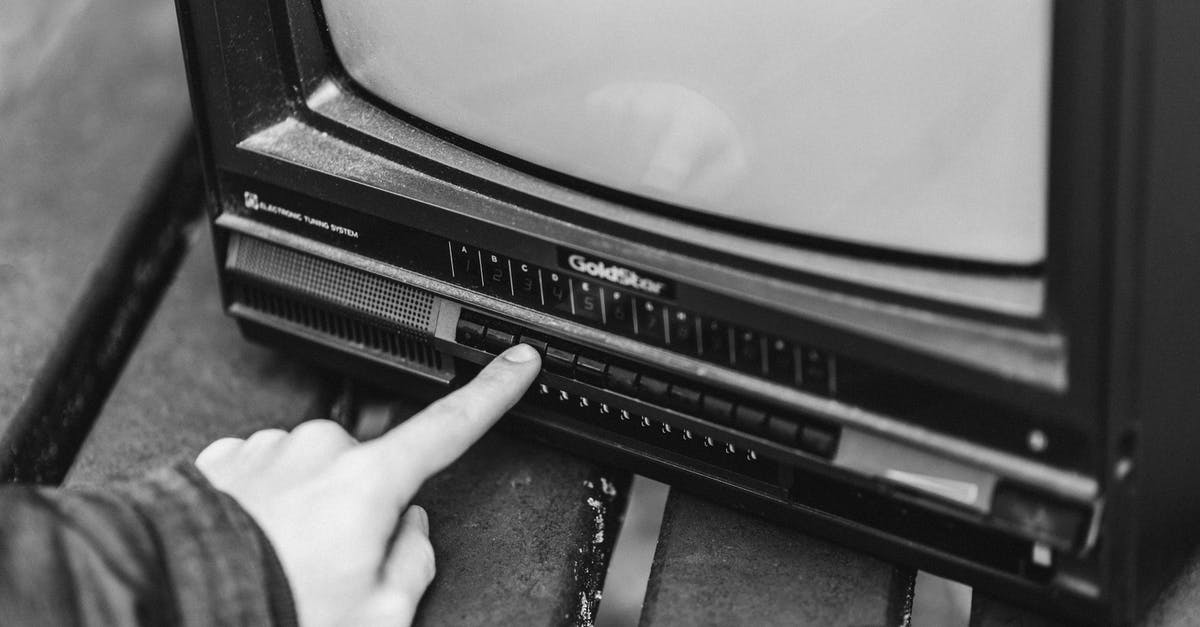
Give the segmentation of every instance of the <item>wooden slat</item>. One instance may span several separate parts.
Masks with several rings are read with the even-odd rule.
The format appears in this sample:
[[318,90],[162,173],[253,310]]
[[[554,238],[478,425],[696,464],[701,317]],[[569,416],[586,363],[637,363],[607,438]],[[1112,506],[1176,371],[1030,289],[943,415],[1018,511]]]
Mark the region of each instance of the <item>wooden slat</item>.
[[[0,302],[0,430],[0,438],[11,444],[9,429],[30,408],[41,374],[70,347],[62,346],[96,289],[96,282],[112,281],[114,272],[104,262],[146,194],[150,179],[178,143],[187,125],[189,108],[171,0],[78,0],[66,1],[16,0],[4,3],[0,27]],[[12,454],[0,449],[0,460]]]
[[242,437],[267,427],[289,427],[308,417],[324,413],[331,392],[316,372],[265,348],[244,341],[233,321],[224,315],[218,293],[216,268],[207,234],[204,230],[144,335],[66,478],[69,485],[92,484],[136,477],[149,470],[182,458],[193,459],[208,443],[225,436]]
[[668,502],[640,623],[648,627],[664,627],[674,625],[753,625],[892,626],[906,623],[915,573],[870,557],[719,505],[673,490]]
[[429,511],[439,574],[423,602],[416,622],[420,625],[589,625],[594,617],[613,542],[617,536],[629,476],[607,470],[546,447],[503,436],[491,436],[483,440],[456,465],[431,481],[415,500]]
[[[418,623],[431,625],[566,624],[585,622],[594,610],[629,478],[545,447],[494,433],[470,450],[464,459],[430,481],[416,499],[429,511],[439,573],[421,608]],[[287,427],[327,406],[321,380],[314,372],[268,350],[245,342],[220,309],[215,269],[207,238],[199,242],[149,328],[67,478],[70,485],[85,485],[132,477],[178,458],[192,458],[209,442],[226,435],[243,436],[265,427]]]
[[427,483],[414,501],[428,510],[439,573],[419,608],[416,625],[589,625],[594,618],[607,566],[618,532],[630,479],[627,473],[599,467],[556,450],[502,433],[492,433],[472,448],[459,462]]

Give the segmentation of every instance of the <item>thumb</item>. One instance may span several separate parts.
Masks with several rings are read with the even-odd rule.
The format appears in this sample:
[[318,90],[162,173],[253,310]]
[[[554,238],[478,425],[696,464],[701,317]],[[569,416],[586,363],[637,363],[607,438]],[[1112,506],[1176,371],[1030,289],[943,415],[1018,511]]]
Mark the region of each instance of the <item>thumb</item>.
[[428,537],[428,519],[424,510],[416,505],[409,507],[402,518],[391,552],[382,566],[378,583],[371,593],[343,623],[347,627],[406,627],[412,624],[420,600],[434,577],[435,571],[434,553]]

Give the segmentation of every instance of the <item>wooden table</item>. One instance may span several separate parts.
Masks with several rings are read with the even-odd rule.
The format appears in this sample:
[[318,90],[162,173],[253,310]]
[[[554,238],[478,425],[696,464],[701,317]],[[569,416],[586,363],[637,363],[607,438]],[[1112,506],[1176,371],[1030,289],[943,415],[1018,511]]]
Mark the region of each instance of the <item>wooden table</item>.
[[[310,417],[348,418],[356,400],[343,380],[244,341],[220,310],[211,246],[198,213],[199,181],[193,162],[178,160],[189,114],[171,4],[163,0],[80,0],[60,3],[15,0],[0,27],[0,226],[0,471],[7,479],[94,486],[129,478],[173,459],[192,456],[217,437],[291,425]],[[587,624],[593,619],[608,559],[619,528],[629,474],[501,433],[488,436],[455,465],[428,483],[416,499],[430,511],[440,571],[417,616],[421,624]],[[895,625],[907,623],[914,572],[677,491],[668,500],[641,620],[644,625]],[[1148,624],[1200,623],[1200,569],[1192,568],[1160,602]],[[970,621],[975,625],[1048,624],[996,601],[977,596]],[[416,406],[399,401],[389,408],[398,417]]]

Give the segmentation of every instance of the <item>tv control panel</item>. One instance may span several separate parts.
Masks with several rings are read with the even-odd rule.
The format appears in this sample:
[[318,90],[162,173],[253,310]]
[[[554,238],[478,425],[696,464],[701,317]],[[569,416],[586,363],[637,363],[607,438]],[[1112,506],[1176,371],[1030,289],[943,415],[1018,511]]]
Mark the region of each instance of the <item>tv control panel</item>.
[[[698,373],[705,363],[816,397],[926,425],[958,435],[975,438],[981,432],[993,438],[989,445],[1021,455],[1028,451],[1027,434],[1036,429],[1055,444],[1039,454],[1044,461],[1077,460],[1085,444],[1074,431],[986,400],[940,388],[938,382],[916,380],[902,371],[889,371],[813,342],[818,334],[771,309],[596,254],[499,228],[471,223],[441,225],[455,234],[448,237],[422,228],[421,212],[430,208],[420,203],[390,207],[404,222],[385,218],[225,172],[220,177],[225,212],[520,307],[629,340],[624,356],[646,361],[636,354],[642,345],[686,357]],[[687,398],[689,386],[679,382],[677,394]],[[944,401],[931,405],[919,400],[936,396]],[[654,388],[654,377],[647,374],[646,391]],[[496,335],[513,331],[488,326]],[[987,422],[1004,428],[976,427]]]
[[562,270],[545,268],[459,242],[447,242],[449,272],[442,275],[459,285],[528,307],[567,318],[692,357],[823,395],[833,395],[836,390],[836,357],[821,349],[757,330],[735,325],[583,276],[574,275]]
[[[825,458],[831,457],[836,450],[838,430],[835,426],[816,420],[774,412],[763,406],[739,402],[731,396],[698,387],[664,373],[628,362],[616,361],[611,357],[563,342],[548,340],[545,335],[464,310],[457,325],[455,339],[459,344],[497,354],[517,343],[529,344],[543,354],[543,367],[546,371],[638,400],[754,435]],[[601,402],[598,407],[601,414],[609,413],[605,403]],[[631,419],[629,413],[622,409],[618,418]]]

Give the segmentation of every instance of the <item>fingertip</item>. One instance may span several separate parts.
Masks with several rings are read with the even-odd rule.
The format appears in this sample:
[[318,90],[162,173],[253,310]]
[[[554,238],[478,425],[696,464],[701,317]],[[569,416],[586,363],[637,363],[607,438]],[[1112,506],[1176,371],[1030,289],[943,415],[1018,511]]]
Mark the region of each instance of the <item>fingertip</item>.
[[241,438],[226,437],[215,441],[203,449],[196,457],[194,464],[203,471],[207,470],[210,464],[214,464],[219,460],[225,457],[235,450],[241,447],[244,442]]
[[426,511],[420,505],[411,505],[409,508],[409,515],[415,519],[419,529],[428,537],[430,530],[428,515]]
[[516,364],[525,364],[539,360],[540,356],[537,350],[527,344],[518,344],[502,352],[498,358]]

